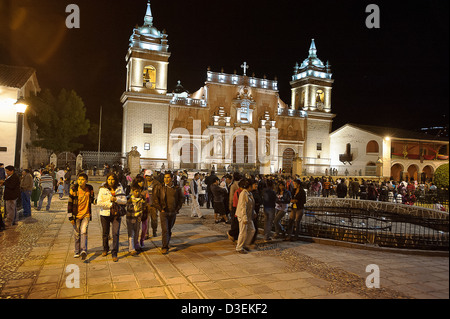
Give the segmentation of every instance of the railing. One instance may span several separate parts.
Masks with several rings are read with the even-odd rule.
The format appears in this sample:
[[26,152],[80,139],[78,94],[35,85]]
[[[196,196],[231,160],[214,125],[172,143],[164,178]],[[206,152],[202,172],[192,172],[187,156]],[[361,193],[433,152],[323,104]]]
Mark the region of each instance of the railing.
[[[402,205],[387,203],[381,203],[377,205],[372,201],[336,199],[331,201],[323,200],[324,205],[320,205],[321,199],[316,198],[305,208],[300,227],[300,235],[305,236],[331,239],[340,241],[384,247],[409,249],[449,251],[449,213]],[[261,207],[257,226],[263,227],[264,223],[263,209]],[[287,212],[281,223],[287,228],[289,216]]]
[[285,116],[298,117],[305,118],[307,117],[307,113],[305,111],[301,110],[296,110],[288,108],[278,108],[278,110],[277,114],[281,116]]

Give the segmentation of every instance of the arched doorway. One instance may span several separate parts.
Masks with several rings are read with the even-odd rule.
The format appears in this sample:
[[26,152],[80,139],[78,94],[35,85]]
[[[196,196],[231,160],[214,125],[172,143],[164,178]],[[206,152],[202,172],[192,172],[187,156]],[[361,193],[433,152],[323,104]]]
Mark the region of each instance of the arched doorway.
[[393,180],[398,182],[399,181],[403,179],[403,173],[404,169],[402,165],[397,163],[398,164],[394,164],[391,168],[391,176],[393,179]]
[[365,171],[365,176],[376,176],[376,163],[372,162],[370,162],[366,164]]
[[428,165],[422,169],[421,178],[421,182],[424,182],[428,180],[432,180],[434,175],[434,170],[432,166]]
[[233,140],[233,164],[255,164],[255,148],[250,138],[246,135],[238,135]]
[[295,151],[291,148],[286,148],[283,153],[282,162],[282,170],[287,174],[291,174],[292,176],[293,165],[293,161],[295,157]]
[[410,165],[407,170],[408,174],[407,181],[408,181],[412,178],[417,181],[418,179],[419,170],[417,166],[418,165]]

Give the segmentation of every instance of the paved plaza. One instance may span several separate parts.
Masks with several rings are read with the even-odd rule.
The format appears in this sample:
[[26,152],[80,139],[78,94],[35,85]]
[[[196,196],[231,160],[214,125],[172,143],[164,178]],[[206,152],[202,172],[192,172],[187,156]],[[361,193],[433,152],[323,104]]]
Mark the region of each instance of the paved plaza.
[[[164,299],[449,299],[449,257],[352,248],[338,245],[297,241],[293,242],[275,241],[263,244],[261,234],[250,253],[243,255],[235,252],[234,245],[226,236],[229,225],[215,224],[212,210],[203,209],[206,219],[191,218],[189,206],[185,206],[177,217],[169,253],[163,256],[159,249],[161,245],[160,226],[156,237],[145,241],[145,251],[136,256],[131,256],[128,252],[125,220],[121,225],[119,258],[118,262],[113,262],[111,255],[102,256],[101,226],[97,207],[94,208],[93,220],[89,225],[88,255],[85,261],[74,257],[73,230],[66,214],[67,198],[60,200],[55,195],[49,212],[32,210],[32,217],[21,220],[18,225],[0,233],[0,299],[63,299],[67,298],[86,299],[139,299],[143,298]],[[380,271],[380,288],[366,288],[366,279],[370,274],[365,267],[376,264]],[[79,288],[68,288],[68,277],[74,274],[74,267],[79,271]]]

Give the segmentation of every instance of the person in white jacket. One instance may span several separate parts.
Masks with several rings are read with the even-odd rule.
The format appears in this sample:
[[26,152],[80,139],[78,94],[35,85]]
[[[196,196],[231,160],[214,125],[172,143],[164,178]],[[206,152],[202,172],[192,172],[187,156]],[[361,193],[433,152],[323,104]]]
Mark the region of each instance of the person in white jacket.
[[111,226],[112,224],[112,231],[113,245],[111,253],[114,263],[118,260],[117,256],[119,247],[119,236],[121,221],[121,217],[112,217],[110,211],[113,201],[120,205],[125,205],[127,202],[127,198],[122,186],[119,182],[117,176],[113,173],[107,174],[106,182],[99,189],[97,200],[97,204],[100,208],[100,216],[102,228],[103,250],[102,256],[106,256],[109,250],[109,235]]
[[249,180],[245,180],[243,189],[239,196],[239,199],[235,214],[239,222],[239,236],[237,241],[236,252],[245,254],[250,250],[248,246],[249,246],[252,239],[256,230],[253,221],[253,217],[255,201],[251,192],[252,185],[253,183]]

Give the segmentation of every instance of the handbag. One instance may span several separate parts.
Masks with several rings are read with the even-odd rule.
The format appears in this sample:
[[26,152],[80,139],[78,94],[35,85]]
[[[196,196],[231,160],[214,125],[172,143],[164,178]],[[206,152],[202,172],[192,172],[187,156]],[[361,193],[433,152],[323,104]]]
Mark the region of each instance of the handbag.
[[111,207],[110,210],[110,215],[113,217],[121,217],[126,215],[126,210],[125,205],[120,205],[115,202],[113,202]]

